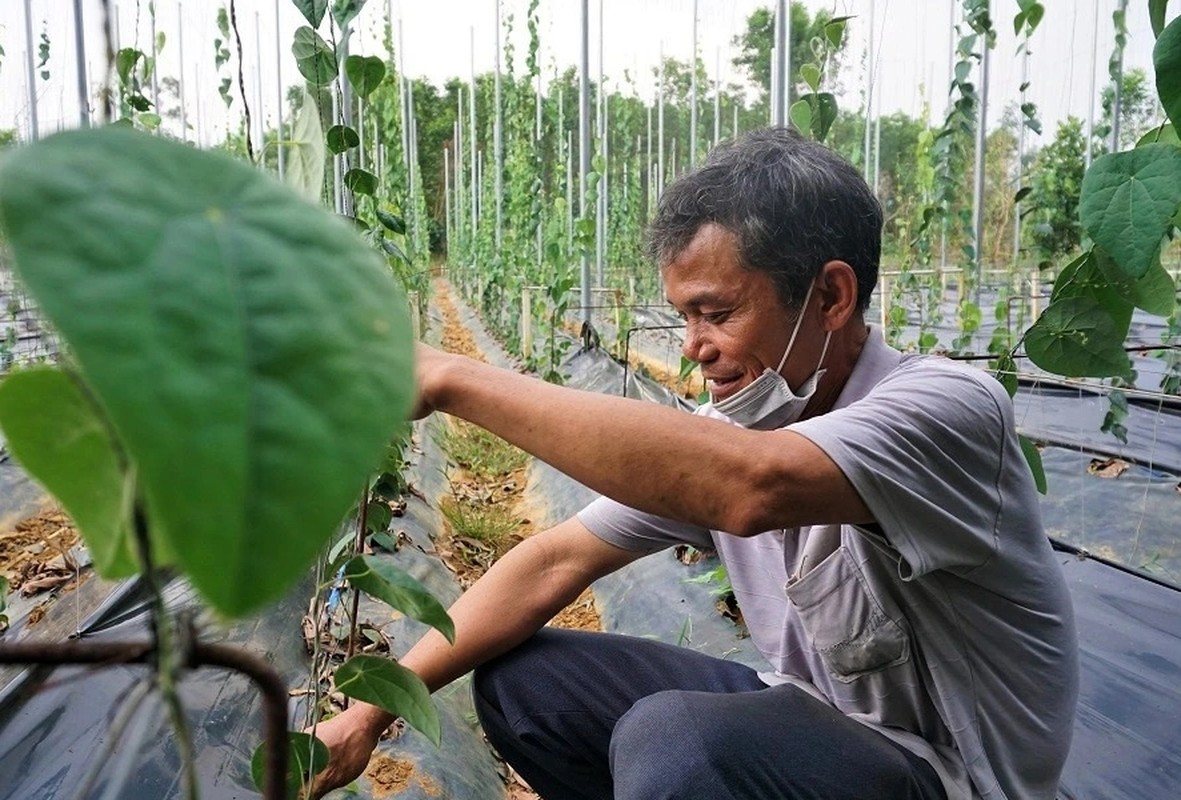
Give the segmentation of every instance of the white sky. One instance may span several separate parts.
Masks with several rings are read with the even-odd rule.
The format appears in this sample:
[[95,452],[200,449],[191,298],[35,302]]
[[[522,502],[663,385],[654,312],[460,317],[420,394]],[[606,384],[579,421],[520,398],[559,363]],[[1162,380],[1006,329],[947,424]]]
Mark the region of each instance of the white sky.
[[[936,121],[942,116],[947,95],[952,13],[959,0],[806,0],[810,9],[826,8],[838,15],[852,15],[841,82],[847,94],[841,106],[858,107],[867,79],[863,56],[872,5],[878,49],[875,89],[881,114],[901,110],[916,117],[923,108],[925,85],[936,86],[932,111]],[[494,67],[496,0],[369,0],[357,24],[360,34],[351,51],[384,56],[378,41],[387,9],[401,25],[406,74],[442,82],[448,77],[483,72]],[[34,76],[40,134],[79,124],[73,0],[0,0],[0,128],[17,127],[27,136],[29,119],[25,6],[30,6],[34,55],[43,29],[50,38],[49,81]],[[1114,44],[1111,14],[1120,0],[1045,0],[1047,14],[1032,41],[1028,99],[1036,103],[1046,124],[1041,141],[1048,141],[1058,120],[1070,113],[1086,119],[1094,53],[1096,95],[1106,81],[1106,62]],[[692,51],[692,0],[590,0],[591,74],[599,74],[599,15],[602,2],[603,70],[609,88],[621,85],[626,69],[635,78],[637,91],[652,98],[652,71],[661,53],[687,62]],[[160,75],[181,76],[181,35],[184,49],[183,77],[190,125],[205,144],[221,139],[228,124],[236,124],[239,102],[228,113],[218,95],[213,46],[219,0],[157,0],[157,29],[168,37],[160,62]],[[275,66],[278,61],[284,88],[299,78],[289,48],[295,28],[304,22],[290,0],[237,0],[239,27],[243,41],[248,98],[255,115],[259,106],[271,126],[280,100]],[[723,82],[734,80],[731,40],[754,8],[773,5],[773,0],[698,0],[699,54],[712,78],[720,55]],[[993,0],[993,17],[1000,39],[990,58],[989,123],[995,126],[1005,105],[1018,101],[1022,70],[1012,23],[1017,0]],[[541,0],[542,69],[546,77],[579,61],[580,0]],[[118,44],[149,48],[148,0],[109,0],[118,20]],[[1152,36],[1144,0],[1129,0],[1126,66],[1151,68]],[[92,93],[100,82],[102,63],[102,7],[99,0],[82,0],[89,82]],[[523,73],[527,44],[524,16],[528,0],[501,0],[505,14],[513,13],[517,71]],[[1092,45],[1098,17],[1098,47]]]

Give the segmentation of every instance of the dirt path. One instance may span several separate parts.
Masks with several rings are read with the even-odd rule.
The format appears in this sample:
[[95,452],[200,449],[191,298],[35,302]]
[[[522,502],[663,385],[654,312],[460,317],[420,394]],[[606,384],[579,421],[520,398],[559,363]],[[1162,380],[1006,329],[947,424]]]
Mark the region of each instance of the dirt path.
[[[522,539],[536,532],[536,526],[529,517],[524,493],[526,482],[524,466],[494,480],[483,479],[469,470],[457,467],[451,478],[453,496],[484,499],[487,503],[499,506],[517,522],[513,531],[501,537],[488,549],[474,547],[469,538],[456,537],[453,528],[448,539],[436,544],[446,564],[456,572],[462,585],[470,585],[500,555]],[[481,361],[485,361],[470,331],[464,326],[443,282],[436,282],[434,301],[443,316],[442,346],[444,350],[463,354]],[[602,631],[602,622],[595,604],[593,592],[589,587],[572,603],[555,617],[550,624],[559,627]],[[510,770],[507,800],[538,800],[536,796],[518,776]]]

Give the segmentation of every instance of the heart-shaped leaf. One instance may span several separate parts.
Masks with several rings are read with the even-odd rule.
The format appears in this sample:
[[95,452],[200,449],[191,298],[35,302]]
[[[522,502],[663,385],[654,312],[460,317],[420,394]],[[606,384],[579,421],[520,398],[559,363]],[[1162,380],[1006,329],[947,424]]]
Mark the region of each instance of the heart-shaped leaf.
[[[286,777],[286,797],[290,800],[299,800],[302,787],[326,767],[330,759],[329,749],[321,740],[306,733],[296,732],[288,732],[288,752]],[[251,775],[256,787],[261,790],[265,789],[266,747],[265,743],[257,747],[251,759]]]
[[1111,256],[1120,270],[1132,278],[1140,278],[1146,273],[1159,252],[1161,242],[1181,204],[1181,150],[1172,144],[1151,144],[1128,151],[1105,155],[1095,160],[1087,171],[1083,181],[1079,206],[1080,222],[1089,235]]
[[11,374],[0,385],[0,420],[9,448],[24,468],[59,500],[76,524],[91,553],[96,572],[107,579],[133,576],[139,569],[125,521],[125,479],[115,444],[99,413],[74,380],[59,370],[42,368]]
[[339,154],[359,145],[360,141],[359,135],[355,129],[345,125],[334,125],[324,134],[328,149],[335,154]]
[[0,216],[22,280],[64,337],[135,470],[152,532],[173,548],[178,564],[210,604],[227,615],[244,614],[281,595],[303,572],[354,501],[354,496],[409,410],[412,391],[412,342],[406,298],[383,263],[348,226],[256,170],[227,156],[121,128],[66,132],[24,148],[0,164]]
[[372,173],[360,168],[354,168],[347,171],[343,179],[345,186],[356,194],[368,195],[372,195],[376,192],[378,183],[376,176]]
[[1096,252],[1096,264],[1099,270],[1107,280],[1112,291],[1129,304],[1142,309],[1151,314],[1167,317],[1172,313],[1176,302],[1176,286],[1174,280],[1162,266],[1159,259],[1155,260],[1145,275],[1138,279],[1131,279],[1124,275],[1104,253]]
[[[1175,127],[1181,127],[1181,17],[1177,17],[1160,33],[1153,49],[1153,57],[1158,95],[1169,119]],[[1163,7],[1160,13],[1163,19]]]
[[325,161],[325,138],[321,124],[320,115],[314,99],[307,90],[303,89],[301,106],[294,121],[291,139],[288,145],[288,161],[285,181],[310,201],[318,202],[324,187]]
[[296,30],[292,47],[292,51],[295,56],[298,70],[309,83],[316,86],[326,86],[337,76],[337,65],[335,53],[331,46],[311,28],[303,26]]
[[353,558],[345,565],[343,577],[350,581],[353,586],[382,601],[410,617],[439,630],[450,642],[454,642],[454,624],[441,604],[420,582],[407,573],[382,559],[362,555]]
[[1078,296],[1052,302],[1025,335],[1026,353],[1036,365],[1055,374],[1073,377],[1107,377],[1128,375],[1131,364],[1122,347],[1122,342],[1110,313],[1092,296]]
[[351,55],[345,60],[345,71],[350,83],[359,97],[366,98],[377,88],[385,77],[386,71],[385,63],[379,57]]
[[410,725],[425,735],[437,746],[441,741],[441,727],[438,715],[426,687],[415,673],[389,659],[371,655],[357,655],[342,664],[334,673],[334,682],[337,689],[347,696],[379,707],[390,713],[401,717]]
[[295,6],[312,27],[318,29],[326,12],[328,5],[328,0],[292,0]]

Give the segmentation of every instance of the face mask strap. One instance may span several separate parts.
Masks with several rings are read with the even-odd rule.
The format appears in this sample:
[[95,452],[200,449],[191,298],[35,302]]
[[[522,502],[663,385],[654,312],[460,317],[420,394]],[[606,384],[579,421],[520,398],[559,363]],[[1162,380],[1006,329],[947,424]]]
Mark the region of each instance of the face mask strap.
[[[776,373],[780,373],[793,347],[806,312],[815,285],[814,281],[809,284],[801,310],[786,349],[776,370]],[[827,340],[824,348],[827,349]]]
[[819,371],[824,362],[831,339],[832,332],[831,330],[827,332],[825,342],[817,366],[817,371]]

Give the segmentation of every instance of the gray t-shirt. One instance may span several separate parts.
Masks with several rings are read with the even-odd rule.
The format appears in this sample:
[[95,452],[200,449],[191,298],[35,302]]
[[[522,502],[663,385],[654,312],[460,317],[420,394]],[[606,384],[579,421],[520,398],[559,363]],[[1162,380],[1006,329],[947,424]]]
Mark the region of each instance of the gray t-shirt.
[[[1016,435],[1011,402],[999,383],[980,370],[936,357],[901,356],[873,330],[846,385],[831,412],[788,426],[823,449],[844,472],[874,516],[877,524],[816,526],[738,537],[652,516],[601,498],[579,513],[580,520],[603,540],[628,549],[653,551],[681,542],[718,549],[754,643],[769,662],[775,679],[793,682],[928,759],[939,772],[950,798],[1053,798],[1070,743],[1078,680],[1077,644],[1069,592],[1041,525],[1037,495]],[[724,419],[707,404],[697,413]]]

